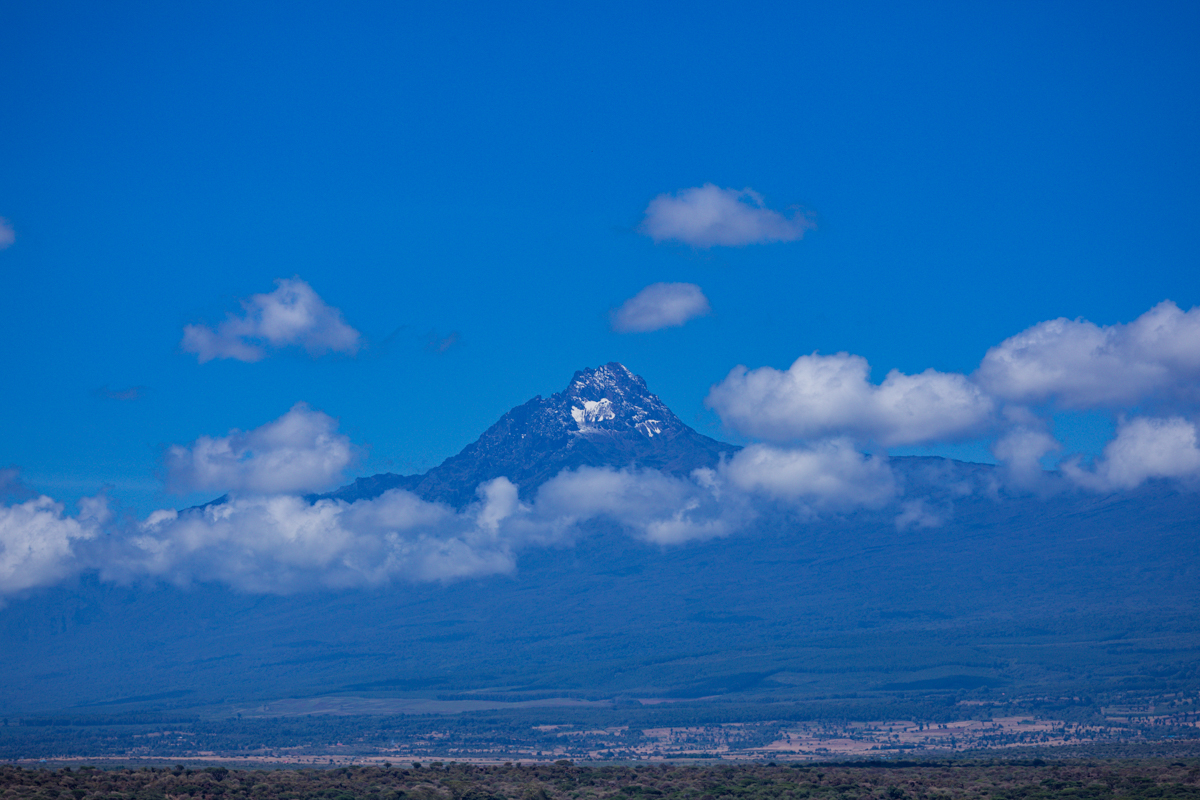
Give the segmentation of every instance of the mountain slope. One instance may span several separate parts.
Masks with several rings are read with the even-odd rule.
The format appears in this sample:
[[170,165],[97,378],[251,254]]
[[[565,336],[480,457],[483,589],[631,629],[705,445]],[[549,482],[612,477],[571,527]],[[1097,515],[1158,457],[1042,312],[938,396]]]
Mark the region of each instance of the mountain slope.
[[478,484],[502,476],[516,483],[524,497],[564,469],[592,466],[653,468],[669,474],[684,475],[697,468],[715,466],[723,454],[731,454],[739,448],[704,436],[682,422],[647,386],[645,380],[614,361],[601,367],[576,372],[566,389],[545,399],[538,396],[508,412],[476,441],[425,474],[404,476],[387,473],[366,477],[323,496],[350,502],[375,497],[392,488],[404,488],[428,500],[445,502],[459,508],[474,499]]

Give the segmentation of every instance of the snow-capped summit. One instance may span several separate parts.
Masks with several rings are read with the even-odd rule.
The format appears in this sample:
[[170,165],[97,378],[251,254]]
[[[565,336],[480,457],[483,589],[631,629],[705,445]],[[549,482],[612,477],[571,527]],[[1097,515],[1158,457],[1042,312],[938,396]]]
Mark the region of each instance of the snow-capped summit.
[[484,481],[503,476],[515,482],[525,498],[561,470],[583,466],[638,467],[652,468],[673,474],[686,474],[697,468],[716,465],[722,453],[731,453],[738,448],[706,437],[686,425],[650,391],[644,380],[619,363],[612,363],[575,373],[565,390],[543,399],[540,395],[508,412],[475,442],[423,475],[400,476],[388,473],[360,479],[329,496],[350,500],[375,496],[394,487],[408,488],[424,498],[462,506],[475,498],[475,488]]
[[648,439],[662,434],[666,427],[686,426],[649,390],[644,380],[619,363],[612,362],[597,368],[576,372],[566,390],[546,399],[536,398],[529,404],[538,404],[545,418],[544,423],[551,427],[561,426],[563,430],[580,435],[619,434],[632,432]]
[[649,439],[662,434],[667,419],[678,421],[672,413],[647,387],[644,380],[619,363],[613,362],[598,368],[577,372],[566,390],[562,394],[568,401],[571,415],[581,433],[596,430],[621,431],[630,428]]

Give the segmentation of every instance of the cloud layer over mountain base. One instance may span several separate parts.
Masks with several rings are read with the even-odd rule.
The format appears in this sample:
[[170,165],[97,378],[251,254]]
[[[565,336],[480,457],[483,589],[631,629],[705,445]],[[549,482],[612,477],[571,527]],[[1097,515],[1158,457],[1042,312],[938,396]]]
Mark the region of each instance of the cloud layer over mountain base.
[[[374,586],[394,581],[443,581],[514,571],[523,549],[573,542],[591,523],[607,522],[646,542],[666,546],[736,534],[756,526],[788,526],[799,534],[812,521],[869,512],[877,524],[898,532],[925,530],[953,523],[956,506],[968,499],[1002,505],[1012,495],[1133,491],[1149,481],[1162,480],[1185,492],[1200,487],[1200,416],[1195,382],[1200,374],[1200,308],[1187,312],[1165,301],[1128,324],[1103,327],[1079,320],[1042,322],[990,349],[975,374],[889,372],[879,385],[872,383],[866,359],[848,354],[800,356],[788,369],[737,367],[709,392],[708,403],[730,427],[761,441],[731,454],[691,463],[714,464],[683,476],[632,467],[567,469],[523,494],[500,469],[464,485],[479,483],[474,501],[458,509],[397,488],[367,500],[307,499],[301,493],[338,484],[356,451],[333,418],[300,404],[265,426],[169,448],[164,461],[168,485],[185,490],[229,491],[226,500],[198,509],[157,511],[141,522],[115,520],[104,497],[82,500],[74,517],[50,497],[30,497],[9,470],[0,477],[11,490],[9,504],[0,507],[0,597],[46,585],[86,571],[117,581],[220,582],[250,592],[288,593],[310,589]],[[1062,448],[1050,432],[1053,413],[1063,410],[1105,413],[1116,420],[1116,435],[1092,463],[1068,456],[1053,473],[1042,468],[1042,459]],[[999,468],[939,460],[889,460],[880,448],[956,441],[990,436]],[[600,393],[555,423],[567,438],[579,433],[589,404],[610,409],[618,384],[601,382],[591,388]],[[609,364],[605,373],[653,407],[664,420],[670,413],[626,368]],[[632,427],[640,438],[662,433],[660,418]],[[687,296],[702,298],[695,286],[683,285]],[[662,285],[672,298],[682,285]],[[275,319],[261,299],[263,320]]]
[[[448,581],[516,571],[521,551],[542,546],[569,546],[597,522],[615,525],[637,540],[666,547],[765,528],[788,529],[802,537],[808,524],[869,515],[879,525],[899,532],[945,526],[953,521],[957,502],[990,503],[999,513],[1020,484],[1007,482],[1004,469],[937,459],[893,459],[864,455],[844,440],[810,448],[748,447],[714,468],[678,478],[652,470],[589,468],[565,471],[541,486],[527,503],[510,481],[502,477],[479,486],[477,500],[461,510],[425,500],[400,488],[357,502],[284,495],[243,494],[201,508],[159,511],[136,523],[114,521],[102,498],[88,501],[78,516],[67,516],[61,506],[45,496],[0,509],[0,596],[53,584],[77,573],[95,572],[104,580],[120,582],[163,581],[179,585],[213,581],[246,592],[277,593],[378,586],[396,582]],[[1177,471],[1192,464],[1197,448],[1178,422],[1148,430],[1123,429],[1106,460],[1090,472],[1074,465],[1064,474],[1043,474],[1043,487],[1063,494]],[[1165,437],[1175,449],[1162,450],[1156,443]]]

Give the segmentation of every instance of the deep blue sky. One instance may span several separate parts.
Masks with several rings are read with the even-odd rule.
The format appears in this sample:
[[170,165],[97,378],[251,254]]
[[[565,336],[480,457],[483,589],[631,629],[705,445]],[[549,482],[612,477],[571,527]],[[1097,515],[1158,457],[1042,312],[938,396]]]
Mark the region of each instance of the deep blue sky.
[[[971,372],[989,347],[1037,322],[1061,316],[1126,323],[1166,298],[1186,309],[1200,303],[1200,85],[1200,8],[1193,3],[647,4],[468,4],[44,3],[1,5],[0,208],[17,240],[0,254],[0,361],[5,377],[0,463],[18,465],[32,486],[67,501],[110,484],[113,497],[142,511],[184,501],[164,495],[156,475],[164,445],[261,425],[303,400],[332,415],[367,453],[357,472],[424,470],[464,446],[512,405],[562,389],[574,370],[617,359],[642,376],[684,420],[713,435],[722,434],[703,397],[734,365],[785,367],[803,353],[848,351],[868,358],[878,380],[890,369]],[[184,324],[218,321],[242,299],[298,275],[367,339],[358,357],[283,351],[257,363],[198,360],[179,348]],[[703,249],[653,241],[636,230],[652,197],[705,183],[759,191],[772,208],[805,207],[819,226],[799,242]],[[635,335],[611,332],[607,312],[651,282],[698,283],[716,313],[678,328]],[[1094,450],[1087,423],[1058,434]],[[439,354],[426,345],[455,331],[461,342]],[[105,397],[101,391],[142,387],[133,401]]]

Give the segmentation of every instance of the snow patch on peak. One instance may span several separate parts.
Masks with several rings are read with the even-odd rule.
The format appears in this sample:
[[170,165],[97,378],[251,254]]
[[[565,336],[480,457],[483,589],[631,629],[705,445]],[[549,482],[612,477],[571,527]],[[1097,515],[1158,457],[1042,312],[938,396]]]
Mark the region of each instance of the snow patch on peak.
[[648,438],[652,438],[656,435],[661,434],[662,430],[662,425],[660,421],[656,420],[647,420],[638,423],[633,427]]
[[605,397],[598,401],[583,401],[583,409],[576,406],[571,406],[571,414],[576,423],[581,429],[589,426],[596,422],[613,419],[615,415],[612,402]]

